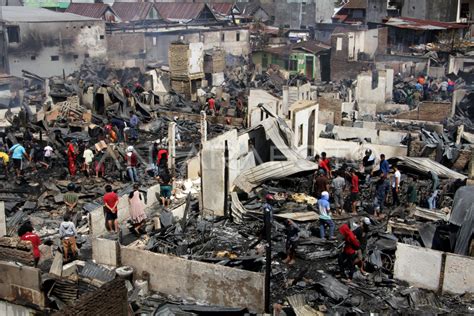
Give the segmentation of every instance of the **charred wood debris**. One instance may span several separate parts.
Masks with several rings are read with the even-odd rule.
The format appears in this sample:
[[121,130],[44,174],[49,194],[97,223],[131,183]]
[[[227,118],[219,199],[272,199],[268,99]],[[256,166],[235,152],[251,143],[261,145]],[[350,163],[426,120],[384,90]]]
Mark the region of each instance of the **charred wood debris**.
[[[17,142],[28,145],[33,139],[43,146],[50,144],[54,149],[53,168],[38,168],[34,173],[31,164],[20,178],[15,178],[13,172],[1,177],[0,200],[4,201],[7,220],[7,235],[15,236],[18,229],[26,220],[30,220],[45,245],[53,245],[53,253],[59,248],[58,227],[66,210],[62,198],[72,180],[77,186],[80,212],[76,219],[81,260],[88,261],[81,271],[79,282],[44,276],[43,283],[48,290],[49,306],[54,311],[115,277],[91,262],[88,214],[102,204],[105,184],[111,184],[120,196],[133,190],[126,177],[123,160],[127,144],[105,144],[113,153],[107,159],[105,177],[97,179],[80,174],[71,180],[67,172],[66,141],[75,140],[78,146],[103,146],[103,126],[111,117],[129,121],[131,110],[140,118],[139,140],[132,144],[142,157],[139,169],[142,190],[157,183],[148,171],[152,143],[156,141],[165,148],[169,122],[176,122],[180,140],[177,146],[174,173],[178,185],[172,207],[185,204],[184,218],[176,220],[170,212],[158,203],[148,218],[159,217],[160,224],[158,230],[150,219],[146,226],[146,234],[138,236],[126,232],[119,238],[121,244],[189,259],[263,273],[265,265],[265,246],[258,238],[263,222],[261,207],[264,194],[272,193],[275,197],[272,243],[271,301],[276,310],[281,309],[291,316],[296,310],[295,306],[307,305],[314,313],[406,313],[427,312],[439,314],[472,312],[472,295],[439,295],[431,291],[414,288],[393,278],[397,241],[428,248],[422,227],[436,225],[439,250],[448,251],[453,230],[446,215],[451,213],[455,192],[466,182],[451,178],[440,178],[439,210],[433,215],[424,211],[433,185],[427,170],[401,164],[404,184],[416,177],[419,212],[415,213],[407,207],[389,207],[385,219],[375,219],[373,203],[378,176],[368,179],[361,173],[360,202],[357,216],[342,215],[334,217],[337,228],[344,222],[356,227],[364,216],[369,217],[372,223],[366,244],[366,276],[357,270],[351,283],[342,283],[338,274],[337,257],[343,246],[342,238],[332,241],[319,238],[319,222],[311,216],[318,213],[316,200],[312,195],[312,174],[301,174],[282,179],[268,181],[247,194],[237,194],[247,212],[239,224],[232,220],[230,198],[226,217],[220,218],[200,214],[198,198],[199,184],[185,181],[186,160],[198,153],[201,141],[199,115],[205,104],[189,101],[170,90],[166,96],[155,94],[149,87],[150,78],[136,69],[111,70],[96,61],[83,64],[80,71],[64,78],[42,78],[28,72],[23,75],[32,82],[26,90],[23,110],[18,115],[6,114],[11,126],[2,130],[3,143],[11,146]],[[245,106],[249,88],[262,88],[281,97],[283,85],[294,85],[305,78],[293,77],[287,81],[276,69],[257,74],[245,65],[227,71],[223,92],[230,96],[229,102],[221,107],[220,116],[227,119],[210,118],[207,137],[211,138],[235,127],[242,128],[245,115],[237,110],[239,99]],[[450,167],[462,150],[469,147],[472,139],[466,138],[456,142],[459,124],[463,124],[466,132],[474,132],[473,94],[468,92],[457,108],[455,117],[447,121],[442,131],[435,131],[408,123],[403,124],[381,115],[377,118],[395,129],[418,132],[421,141],[420,156],[435,152],[434,160]],[[154,311],[193,312],[192,304],[204,303],[158,294],[142,295],[129,283],[129,301],[135,313],[150,313]],[[292,266],[285,265],[285,232],[283,220],[288,213],[310,213],[310,218],[298,222],[300,230],[296,264]],[[412,79],[395,79],[395,102],[404,103],[414,86]],[[318,92],[338,91],[343,99],[347,96],[352,82],[318,84]],[[333,168],[344,170],[358,167],[359,161],[333,160]],[[4,239],[1,244],[21,252],[29,247]],[[52,261],[51,255],[40,263],[40,268],[48,272]],[[406,205],[407,185],[403,185],[400,195],[402,205]],[[202,88],[206,97],[215,96],[215,89]],[[99,279],[99,284],[83,283],[82,278]],[[321,137],[336,138],[329,128]],[[23,253],[24,264],[31,264],[32,259]],[[26,105],[37,107],[36,116]],[[230,312],[244,314],[244,310],[235,309]],[[401,142],[406,145],[412,140],[408,137]],[[407,230],[402,227],[415,227],[421,229]],[[348,197],[344,209],[349,212]]]

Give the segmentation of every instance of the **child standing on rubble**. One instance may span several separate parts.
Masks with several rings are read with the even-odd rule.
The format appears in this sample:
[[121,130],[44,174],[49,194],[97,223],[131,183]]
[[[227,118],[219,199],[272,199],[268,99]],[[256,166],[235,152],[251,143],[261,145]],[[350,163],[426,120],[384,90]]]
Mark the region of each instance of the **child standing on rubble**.
[[63,222],[60,224],[59,233],[60,238],[62,242],[63,249],[63,253],[64,261],[67,262],[69,254],[70,252],[74,258],[77,254],[76,238],[77,234],[75,224],[71,221],[71,217],[69,213],[66,213],[63,218]]
[[297,245],[299,238],[299,232],[300,230],[297,224],[296,224],[290,219],[286,219],[284,223],[285,224],[286,236],[286,249],[287,257],[284,261],[284,263],[291,265],[295,264],[295,257]]
[[23,158],[30,160],[30,158],[25,149],[21,144],[18,143],[16,144],[10,148],[9,153],[10,154],[13,161],[14,168],[16,172],[17,177],[20,177],[23,167]]

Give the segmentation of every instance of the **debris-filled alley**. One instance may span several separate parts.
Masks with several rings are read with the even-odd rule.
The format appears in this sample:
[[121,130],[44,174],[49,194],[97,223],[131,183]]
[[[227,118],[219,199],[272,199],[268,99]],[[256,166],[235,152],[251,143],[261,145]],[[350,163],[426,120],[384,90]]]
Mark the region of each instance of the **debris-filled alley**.
[[49,4],[30,2],[0,2],[0,315],[302,315],[391,313],[474,314],[474,36],[473,1],[408,1],[348,0],[295,4],[285,0],[228,3],[126,2]]

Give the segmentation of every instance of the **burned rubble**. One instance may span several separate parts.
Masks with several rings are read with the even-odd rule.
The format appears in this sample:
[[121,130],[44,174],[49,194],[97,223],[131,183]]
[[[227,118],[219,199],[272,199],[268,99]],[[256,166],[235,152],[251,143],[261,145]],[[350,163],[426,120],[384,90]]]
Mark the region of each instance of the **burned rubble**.
[[[99,3],[104,21],[39,10],[59,20],[68,15],[83,38],[107,40],[106,48],[81,41],[88,54],[72,65],[65,59],[62,75],[45,76],[45,67],[32,68],[38,55],[22,61],[21,79],[11,83],[10,99],[0,123],[0,274],[0,307],[10,310],[47,315],[298,315],[394,313],[468,314],[473,312],[474,256],[472,199],[474,175],[472,65],[466,24],[395,17],[360,22],[353,10],[370,10],[351,0],[342,2],[330,22],[297,29],[271,27],[251,15],[271,14],[261,4],[241,10],[237,4],[181,4],[125,3],[113,6]],[[0,16],[0,35],[12,41],[16,29]],[[419,42],[406,44],[420,29],[424,30]],[[179,19],[164,8],[182,9]],[[76,14],[90,4],[73,5]],[[123,11],[141,10],[132,18]],[[454,39],[464,33],[461,46]],[[427,43],[437,37],[439,43]]]

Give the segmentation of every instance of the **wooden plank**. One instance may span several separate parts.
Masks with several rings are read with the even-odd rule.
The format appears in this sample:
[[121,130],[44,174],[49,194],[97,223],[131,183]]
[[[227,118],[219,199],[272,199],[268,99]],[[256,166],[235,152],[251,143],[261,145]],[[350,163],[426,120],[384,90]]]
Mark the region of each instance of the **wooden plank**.
[[275,214],[274,216],[276,217],[290,219],[296,221],[314,221],[319,219],[319,215],[315,212],[295,212],[293,213],[289,213]]

